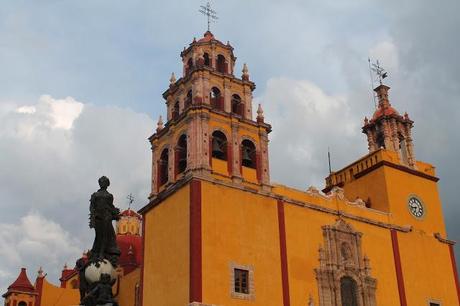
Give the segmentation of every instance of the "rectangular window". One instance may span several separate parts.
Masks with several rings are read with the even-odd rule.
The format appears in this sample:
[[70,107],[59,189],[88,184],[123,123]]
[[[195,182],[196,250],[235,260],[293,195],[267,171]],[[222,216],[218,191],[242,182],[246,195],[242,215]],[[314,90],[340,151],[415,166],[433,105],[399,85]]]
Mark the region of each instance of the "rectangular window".
[[234,292],[238,293],[249,294],[249,272],[248,270],[238,269],[234,269]]
[[430,301],[429,306],[439,306],[442,305],[436,302],[431,302]]

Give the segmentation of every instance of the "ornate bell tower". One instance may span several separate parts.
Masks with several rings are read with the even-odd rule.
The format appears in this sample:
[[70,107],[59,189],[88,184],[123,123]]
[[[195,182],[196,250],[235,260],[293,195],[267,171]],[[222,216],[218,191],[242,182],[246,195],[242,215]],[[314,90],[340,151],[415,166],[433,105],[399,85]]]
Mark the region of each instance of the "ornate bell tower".
[[412,139],[411,134],[411,130],[413,126],[413,122],[406,113],[402,117],[390,104],[388,96],[389,87],[383,84],[381,84],[373,90],[377,93],[378,101],[378,107],[370,120],[366,117],[364,120],[364,125],[362,129],[363,133],[367,135],[369,151],[371,153],[381,148],[399,153],[401,163],[415,169],[415,159]]
[[149,138],[152,146],[152,187],[150,199],[188,175],[206,176],[239,184],[245,184],[255,188],[269,189],[268,134],[271,130],[271,126],[265,123],[262,109],[259,104],[256,121],[253,117],[252,93],[256,85],[250,80],[247,66],[244,63],[241,79],[234,76],[236,58],[233,53],[233,48],[228,42],[225,44],[215,38],[211,32],[207,31],[202,38],[194,41],[181,52],[183,67],[183,76],[178,79],[172,74],[169,87],[163,94],[167,108],[167,120],[165,124],[160,116],[156,133]]

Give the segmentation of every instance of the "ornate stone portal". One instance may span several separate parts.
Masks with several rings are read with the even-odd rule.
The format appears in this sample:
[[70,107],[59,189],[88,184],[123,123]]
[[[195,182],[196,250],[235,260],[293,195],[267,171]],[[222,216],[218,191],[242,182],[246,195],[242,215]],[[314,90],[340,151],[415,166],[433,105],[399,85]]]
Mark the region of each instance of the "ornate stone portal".
[[320,306],[376,306],[376,299],[375,294],[377,282],[376,279],[371,277],[370,270],[369,259],[362,254],[361,243],[361,239],[362,233],[355,231],[352,226],[340,218],[334,225],[327,225],[323,226],[324,247],[320,247],[319,252],[319,258],[320,264],[319,268],[315,269],[316,277],[318,283]]

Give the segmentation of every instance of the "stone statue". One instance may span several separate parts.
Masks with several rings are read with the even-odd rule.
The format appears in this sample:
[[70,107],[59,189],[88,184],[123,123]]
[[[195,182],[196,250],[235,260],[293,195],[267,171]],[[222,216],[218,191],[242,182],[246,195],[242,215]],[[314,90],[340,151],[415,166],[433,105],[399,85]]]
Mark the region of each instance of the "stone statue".
[[96,192],[92,194],[90,201],[90,228],[94,228],[96,234],[93,246],[91,250],[91,254],[90,261],[94,262],[106,259],[110,261],[114,267],[117,265],[118,258],[120,255],[120,251],[117,245],[115,232],[112,223],[113,220],[118,220],[119,216],[120,210],[113,205],[113,195],[108,192],[107,189],[110,184],[109,178],[102,176],[98,181],[101,188]]
[[117,266],[119,257],[121,253],[117,245],[115,232],[111,221],[119,219],[120,210],[113,205],[113,195],[106,190],[111,183],[107,177],[103,176],[98,180],[100,189],[91,195],[90,204],[90,218],[89,227],[95,229],[95,238],[92,248],[87,255],[88,260],[81,260],[77,262],[77,268],[79,272],[80,280],[80,290],[81,300],[80,304],[86,306],[97,306],[101,305],[108,306],[119,306],[113,296],[112,291],[112,287],[116,280],[116,274],[115,270]]

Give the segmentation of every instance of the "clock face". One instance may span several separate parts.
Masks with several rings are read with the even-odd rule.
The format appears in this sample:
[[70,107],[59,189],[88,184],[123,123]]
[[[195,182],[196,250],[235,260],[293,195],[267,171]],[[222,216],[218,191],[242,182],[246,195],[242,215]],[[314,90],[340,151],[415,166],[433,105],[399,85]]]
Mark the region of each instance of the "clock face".
[[425,213],[425,208],[421,201],[418,198],[414,197],[410,197],[408,201],[408,208],[411,213],[414,217],[419,218],[419,219],[423,217]]

